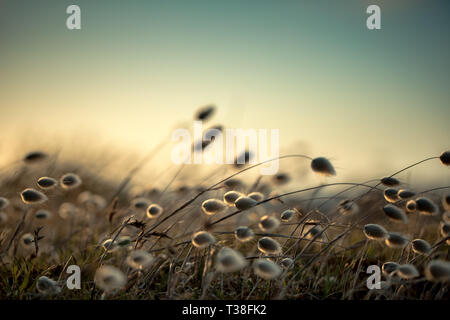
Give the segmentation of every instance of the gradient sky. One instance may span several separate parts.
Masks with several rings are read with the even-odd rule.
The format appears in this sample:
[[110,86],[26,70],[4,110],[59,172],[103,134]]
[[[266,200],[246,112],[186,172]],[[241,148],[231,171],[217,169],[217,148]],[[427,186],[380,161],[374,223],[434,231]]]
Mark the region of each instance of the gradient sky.
[[[361,174],[370,178],[429,156],[436,155],[450,147],[450,9],[450,1],[386,0],[310,1],[252,1],[248,0],[208,1],[75,1],[41,1],[0,0],[0,123],[4,143],[14,141],[16,135],[33,132],[31,141],[43,145],[36,132],[56,138],[89,132],[124,147],[145,150],[156,144],[180,122],[190,119],[197,107],[214,102],[219,109],[214,120],[232,128],[279,128],[282,147],[290,151],[300,142],[308,145],[311,156],[325,155],[331,157],[344,175]],[[82,12],[82,30],[70,31],[65,28],[66,6],[78,3]],[[382,12],[382,30],[370,31],[366,28],[366,9],[369,4],[379,4]],[[433,177],[442,177],[442,169],[438,164],[426,166]]]

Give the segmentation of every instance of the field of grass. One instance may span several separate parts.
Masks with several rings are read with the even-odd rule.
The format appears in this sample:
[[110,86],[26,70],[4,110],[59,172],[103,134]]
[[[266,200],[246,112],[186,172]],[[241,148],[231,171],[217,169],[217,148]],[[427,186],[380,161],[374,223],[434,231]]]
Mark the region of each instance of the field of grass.
[[[414,170],[414,166],[365,183],[335,183],[331,180],[326,184],[294,190],[289,188],[289,173],[249,180],[243,176],[258,165],[230,166],[221,177],[213,175],[206,181],[195,186],[171,183],[164,189],[133,190],[133,177],[148,159],[144,160],[129,173],[119,174],[119,182],[105,181],[89,168],[61,162],[56,155],[44,152],[32,152],[0,171],[0,299],[315,299],[449,299],[450,196],[448,186],[439,186],[426,190],[420,190],[396,177],[402,172]],[[328,159],[292,155],[293,160],[306,162],[312,174],[335,176],[335,169]],[[382,270],[377,288],[369,289],[366,281],[373,274],[366,272],[373,264]],[[67,267],[72,265],[79,266],[81,273],[80,288],[68,289],[67,282],[75,283]],[[442,175],[448,175],[449,151],[423,161],[442,162]]]

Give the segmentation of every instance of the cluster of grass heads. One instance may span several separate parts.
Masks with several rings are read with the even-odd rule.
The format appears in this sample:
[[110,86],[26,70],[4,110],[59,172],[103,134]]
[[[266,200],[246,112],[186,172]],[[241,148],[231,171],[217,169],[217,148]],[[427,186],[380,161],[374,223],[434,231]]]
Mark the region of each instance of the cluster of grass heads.
[[[419,191],[396,178],[398,174],[426,161],[441,161],[444,175],[449,164],[449,152],[417,162],[386,177],[362,183],[348,182],[334,182],[281,193],[281,186],[286,187],[291,180],[287,172],[273,178],[259,177],[255,182],[242,179],[243,173],[262,164],[229,166],[231,171],[219,179],[192,186],[153,188],[136,192],[131,187],[133,178],[157,150],[153,150],[117,184],[100,180],[99,176],[79,167],[69,169],[56,158],[43,152],[31,152],[1,173],[0,200],[0,297],[4,299],[448,299],[450,272],[449,253],[450,237],[450,199],[447,185]],[[326,157],[312,157],[296,154],[281,156],[280,160],[288,158],[309,162],[311,172],[332,179],[337,173]],[[81,268],[81,288],[71,290],[65,285],[70,274],[65,271],[72,264]],[[382,273],[377,289],[368,289],[366,269],[372,265],[380,266]],[[207,107],[198,112],[197,119],[206,120],[213,114],[214,107]],[[319,197],[319,192],[341,188],[336,192]]]

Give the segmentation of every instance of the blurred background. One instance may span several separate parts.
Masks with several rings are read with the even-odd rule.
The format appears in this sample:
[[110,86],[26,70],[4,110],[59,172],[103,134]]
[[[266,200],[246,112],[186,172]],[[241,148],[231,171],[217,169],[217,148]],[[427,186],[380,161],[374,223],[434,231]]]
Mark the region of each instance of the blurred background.
[[[7,164],[31,149],[57,150],[69,157],[98,159],[110,163],[123,158],[124,163],[136,162],[178,127],[190,128],[195,110],[202,105],[215,104],[218,110],[210,124],[221,124],[229,128],[280,129],[280,154],[299,153],[330,158],[337,169],[339,180],[365,180],[389,174],[407,165],[449,149],[450,89],[450,3],[446,1],[397,0],[295,1],[137,1],[44,1],[0,0],[0,164]],[[450,183],[449,175],[442,175],[442,165],[436,160],[414,169],[407,178],[423,184]],[[381,7],[381,30],[370,31],[366,27],[366,7],[374,3]],[[82,30],[66,29],[66,7],[71,4],[80,5]],[[146,167],[147,173],[166,168],[171,150],[168,146]]]

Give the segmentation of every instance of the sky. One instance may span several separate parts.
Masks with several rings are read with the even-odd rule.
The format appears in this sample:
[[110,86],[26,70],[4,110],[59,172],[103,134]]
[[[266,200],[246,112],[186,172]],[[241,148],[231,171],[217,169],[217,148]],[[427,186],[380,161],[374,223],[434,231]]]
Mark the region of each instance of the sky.
[[[6,156],[5,146],[19,141],[18,137],[28,136],[28,144],[56,143],[63,137],[92,136],[89,142],[108,141],[125,150],[145,151],[156,145],[180,124],[190,120],[197,107],[212,103],[219,109],[213,121],[231,128],[280,129],[281,153],[303,152],[298,146],[305,146],[311,156],[328,156],[345,176],[363,176],[369,178],[392,171],[450,148],[450,131],[448,127],[450,116],[450,3],[445,1],[394,0],[363,0],[327,1],[323,0],[269,1],[232,0],[226,1],[91,1],[46,1],[0,0],[0,117],[2,153]],[[81,9],[82,30],[67,30],[66,6],[77,3]],[[375,3],[381,7],[381,30],[368,30],[366,7]],[[426,179],[450,179],[437,162],[416,170]]]

